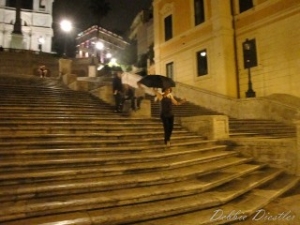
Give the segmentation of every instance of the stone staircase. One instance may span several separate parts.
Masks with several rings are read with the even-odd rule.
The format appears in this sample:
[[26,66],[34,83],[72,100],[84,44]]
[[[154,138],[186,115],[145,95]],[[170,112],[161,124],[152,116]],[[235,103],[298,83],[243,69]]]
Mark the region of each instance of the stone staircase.
[[188,132],[176,124],[171,147],[164,147],[162,128],[159,118],[144,119],[123,117],[114,113],[111,106],[86,93],[69,90],[56,80],[27,77],[10,77],[0,76],[0,200],[1,204],[0,225],[47,225],[66,224],[70,225],[113,224],[173,225],[178,224],[191,225],[228,223],[228,220],[221,220],[214,216],[216,210],[221,209],[226,213],[239,209],[244,216],[248,216],[299,185],[299,178],[288,174],[284,170],[270,167],[243,156],[224,145],[219,144],[213,140],[204,140],[201,136]]
[[[282,138],[287,138],[296,137],[296,127],[292,125],[285,124],[277,121],[272,120],[260,119],[238,119],[229,117],[229,127],[230,137],[234,138],[243,137],[247,137]],[[174,109],[174,113],[176,117],[183,117],[205,115],[220,115],[220,113],[211,110],[194,104],[187,101],[184,105],[180,105],[173,108]],[[152,116],[158,118],[159,116],[159,103],[153,101],[153,97],[149,97],[152,101],[152,109],[151,107]]]

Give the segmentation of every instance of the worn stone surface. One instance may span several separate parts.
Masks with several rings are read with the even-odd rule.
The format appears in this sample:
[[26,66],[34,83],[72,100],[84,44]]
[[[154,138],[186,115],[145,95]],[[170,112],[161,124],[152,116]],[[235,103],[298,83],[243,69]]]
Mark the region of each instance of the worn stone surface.
[[263,208],[259,211],[252,215],[245,221],[235,223],[235,225],[263,225],[267,224],[274,225],[296,225],[300,224],[300,194],[296,194],[291,196],[278,198]]

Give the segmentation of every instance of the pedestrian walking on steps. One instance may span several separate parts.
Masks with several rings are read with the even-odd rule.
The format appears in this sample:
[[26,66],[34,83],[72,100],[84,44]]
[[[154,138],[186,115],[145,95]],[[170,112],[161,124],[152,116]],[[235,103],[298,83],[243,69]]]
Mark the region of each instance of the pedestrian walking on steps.
[[167,146],[171,145],[170,141],[173,129],[174,123],[173,105],[179,105],[183,104],[186,100],[184,99],[181,101],[177,101],[172,94],[172,89],[170,88],[164,88],[161,93],[154,89],[154,92],[156,96],[157,101],[161,102],[160,103],[160,117],[163,125],[164,131],[164,142]]
[[122,101],[122,109],[121,109],[124,115],[130,115],[131,111],[133,110],[135,111],[136,109],[135,104],[135,100],[134,91],[132,87],[131,87],[127,84],[123,84]]
[[138,86],[135,90],[135,102],[136,110],[139,110],[140,109],[142,100],[145,98],[145,91],[141,84],[138,82],[137,81],[137,86]]
[[115,101],[115,112],[122,112],[122,92],[123,90],[122,79],[121,79],[123,71],[117,71],[115,74],[114,79],[113,77],[112,83],[113,93]]

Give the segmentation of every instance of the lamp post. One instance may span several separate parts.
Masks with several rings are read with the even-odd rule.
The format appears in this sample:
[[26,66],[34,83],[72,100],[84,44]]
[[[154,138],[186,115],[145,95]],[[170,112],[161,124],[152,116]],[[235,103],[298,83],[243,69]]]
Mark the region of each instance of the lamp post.
[[67,33],[68,33],[72,30],[72,26],[71,22],[67,20],[62,20],[64,21],[61,21],[60,25],[61,29],[65,32],[64,49],[64,51],[63,56],[66,57],[66,47],[67,37]]
[[243,44],[244,55],[245,65],[246,69],[247,67],[248,73],[248,90],[246,92],[246,97],[248,98],[257,96],[253,89],[252,86],[251,71],[251,67],[253,63],[251,61],[251,51],[253,51],[254,50],[252,44],[252,42],[250,40],[246,39],[246,40]]

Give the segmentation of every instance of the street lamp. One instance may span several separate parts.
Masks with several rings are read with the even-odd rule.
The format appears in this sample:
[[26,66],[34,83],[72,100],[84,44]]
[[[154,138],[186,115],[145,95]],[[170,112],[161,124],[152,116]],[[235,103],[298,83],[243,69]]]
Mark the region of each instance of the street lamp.
[[253,58],[253,52],[255,52],[255,47],[253,44],[253,42],[247,39],[246,40],[243,44],[244,56],[244,65],[246,69],[247,67],[248,73],[248,89],[246,93],[246,97],[248,98],[257,96],[253,89],[252,86],[251,71],[251,67],[256,65],[256,58]]
[[64,43],[64,52],[63,54],[65,58],[66,56],[66,47],[67,37],[67,33],[68,33],[72,30],[72,26],[71,22],[67,20],[63,20],[62,22],[61,20],[60,26],[62,30],[66,33]]

